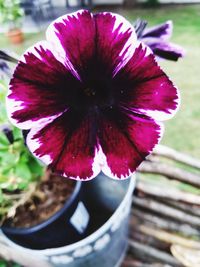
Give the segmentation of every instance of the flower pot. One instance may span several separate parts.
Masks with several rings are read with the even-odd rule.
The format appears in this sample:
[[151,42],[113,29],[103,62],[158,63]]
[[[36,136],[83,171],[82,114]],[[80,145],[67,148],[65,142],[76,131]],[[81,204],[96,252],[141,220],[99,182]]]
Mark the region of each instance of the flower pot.
[[[92,228],[94,231],[85,238],[70,245],[54,248],[39,250],[24,248],[14,243],[1,232],[0,240],[2,240],[7,247],[7,255],[10,254],[12,259],[26,266],[33,267],[65,267],[103,267],[116,267],[120,266],[126,251],[127,245],[128,225],[128,221],[132,199],[132,195],[135,184],[135,180],[132,176],[129,180],[119,181],[112,180],[101,174],[91,182],[84,182],[85,188],[83,188],[82,195],[83,200],[87,204],[90,198],[90,203],[94,203],[87,207],[90,214],[90,222],[87,230],[90,232]],[[107,215],[112,214],[105,223],[95,230],[94,229],[95,222],[105,216],[103,212],[105,209]],[[98,215],[94,212],[95,202],[98,212],[102,211]]]
[[20,30],[22,29],[11,29],[13,30],[9,30],[6,34],[9,40],[12,44],[21,44],[24,40],[24,36],[22,31]]
[[87,214],[87,210],[82,202],[80,202],[81,194],[81,182],[76,182],[76,184],[73,193],[62,208],[47,220],[35,226],[27,228],[18,228],[10,227],[9,224],[4,224],[2,227],[2,231],[12,240],[18,244],[28,248],[41,249],[48,248],[52,247],[58,247],[75,242],[83,238],[85,233],[86,228],[89,220],[84,221],[84,225],[81,230],[77,227],[81,227],[78,225],[76,228],[76,221],[73,222],[73,214],[75,219],[75,217],[80,208]]

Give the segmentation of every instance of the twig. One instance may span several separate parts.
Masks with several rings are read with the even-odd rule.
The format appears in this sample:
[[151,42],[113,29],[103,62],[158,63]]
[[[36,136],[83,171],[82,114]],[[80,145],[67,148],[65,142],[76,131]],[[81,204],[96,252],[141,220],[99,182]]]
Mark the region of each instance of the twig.
[[200,265],[200,252],[199,250],[189,249],[182,246],[176,245],[172,245],[171,247],[171,251],[175,258],[176,258],[181,262],[182,262],[184,266],[191,267],[199,267]]
[[200,216],[200,207],[196,205],[192,205],[187,203],[183,203],[171,200],[167,200],[163,199],[162,201],[168,205],[169,205],[184,211],[188,213],[188,214],[197,215],[195,216]]
[[149,256],[160,262],[173,265],[173,266],[180,267],[181,265],[176,259],[169,254],[161,251],[157,249],[151,247],[140,243],[132,240],[129,240],[129,244],[131,251],[133,251],[135,253],[139,253],[144,255],[144,257],[149,257]]
[[137,185],[137,189],[138,189],[145,193],[149,195],[167,199],[169,199],[177,201],[182,201],[193,204],[200,205],[200,195],[196,195],[191,193],[185,192],[180,190],[175,187],[171,186],[165,188],[165,191],[161,186],[161,185],[154,183],[150,184],[150,183],[145,181],[145,182],[140,179],[139,178]]
[[25,193],[24,194],[21,199],[14,204],[9,210],[7,216],[7,218],[13,217],[15,215],[16,211],[17,208],[22,205],[28,201],[35,191],[37,184],[35,183],[31,183],[33,184],[30,184],[29,190]]
[[200,169],[200,160],[199,160],[195,158],[179,152],[173,149],[166,146],[160,145],[159,145],[154,149],[153,154],[160,156],[163,156],[172,160],[178,161],[179,162],[190,166],[195,168]]
[[139,261],[132,259],[128,259],[126,260],[125,260],[122,266],[123,267],[172,267],[171,265],[159,263],[154,263],[150,264]]
[[146,173],[158,174],[163,175],[172,179],[178,180],[184,182],[200,187],[200,182],[199,175],[183,170],[173,166],[171,166],[165,163],[161,163],[160,161],[159,165],[157,162],[144,161],[139,167],[138,170],[139,172]]
[[142,232],[146,234],[154,237],[165,242],[173,244],[178,244],[185,247],[190,248],[196,249],[200,249],[200,242],[195,241],[190,239],[181,237],[176,234],[169,233],[165,231],[154,229],[149,227],[145,225],[140,225],[139,228]]
[[164,219],[155,215],[154,214],[141,211],[140,209],[134,208],[132,212],[133,216],[132,215],[131,221],[136,217],[140,218],[143,222],[149,222],[161,229],[171,231],[175,231],[183,234],[184,235],[190,236],[195,235],[200,237],[200,231],[195,228],[194,228],[188,224],[181,224],[175,221],[164,218],[166,219]]
[[2,59],[6,61],[14,63],[18,63],[18,59],[19,60],[16,55],[14,57],[12,52],[12,54],[2,50],[0,50],[0,59]]
[[157,239],[152,236],[147,235],[141,232],[139,228],[138,230],[138,224],[139,226],[142,222],[137,220],[137,224],[133,223],[131,223],[130,232],[130,239],[134,240],[147,245],[151,246],[155,248],[158,248],[159,250],[166,251],[170,252],[170,244],[168,244],[165,242],[161,241]]
[[195,226],[200,227],[200,217],[188,214],[183,211],[179,210],[179,209],[168,206],[165,204],[160,203],[157,201],[153,200],[149,198],[141,198],[134,196],[133,197],[133,205],[135,205],[141,208],[150,210],[158,214],[161,214],[169,218],[173,218],[176,220],[190,224]]
[[4,199],[6,200],[17,201],[17,200],[22,198],[25,194],[24,192],[22,193],[14,194],[10,194],[4,193]]

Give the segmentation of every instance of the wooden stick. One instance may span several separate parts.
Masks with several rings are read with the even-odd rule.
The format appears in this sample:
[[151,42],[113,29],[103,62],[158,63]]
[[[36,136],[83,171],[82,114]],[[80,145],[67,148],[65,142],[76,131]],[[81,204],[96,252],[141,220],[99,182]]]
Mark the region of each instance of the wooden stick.
[[15,53],[14,57],[12,52],[12,54],[2,50],[0,50],[0,59],[10,62],[14,63],[18,63],[19,59],[19,58]]
[[196,195],[191,193],[185,192],[178,189],[174,186],[170,186],[164,190],[163,189],[160,184],[152,183],[152,184],[145,181],[145,182],[140,179],[139,179],[137,184],[137,188],[146,194],[153,196],[160,197],[160,198],[169,199],[177,201],[182,201],[193,204],[200,205],[200,195]]
[[153,154],[160,156],[162,156],[176,161],[190,166],[195,168],[200,169],[200,160],[197,159],[188,155],[181,153],[173,149],[166,146],[161,145],[157,145],[159,146],[156,146],[153,152]]
[[148,161],[144,161],[137,169],[139,172],[146,173],[158,174],[163,175],[172,179],[173,179],[188,183],[192,185],[200,187],[200,182],[199,175],[183,170],[173,166],[171,166],[165,163],[152,162]]
[[178,244],[185,247],[195,249],[200,249],[200,242],[196,241],[186,238],[184,238],[176,234],[166,232],[166,231],[155,229],[145,225],[140,225],[139,228],[144,234],[152,236],[161,240],[168,243],[174,244]]
[[125,260],[122,266],[123,267],[172,267],[171,265],[159,263],[151,263],[153,264],[146,263],[133,259],[128,259],[126,260]]
[[37,184],[35,183],[31,183],[33,184],[30,184],[28,191],[24,193],[22,198],[17,201],[16,202],[9,210],[7,216],[7,218],[12,217],[15,215],[16,211],[17,208],[21,205],[22,205],[28,201],[33,194],[35,192]]
[[183,203],[171,200],[165,199],[167,200],[163,199],[163,202],[166,203],[166,204],[174,207],[184,211],[188,213],[188,214],[197,215],[195,216],[200,216],[200,207],[196,205],[192,205],[187,203]]
[[169,254],[161,251],[157,249],[151,247],[140,243],[132,240],[129,240],[129,244],[131,251],[138,254],[139,253],[144,255],[144,257],[149,257],[149,256],[153,258],[159,262],[166,263],[166,264],[170,264],[176,267],[180,267],[181,265],[176,259]]
[[189,249],[183,246],[182,246],[175,244],[171,246],[171,251],[174,256],[175,257],[181,262],[182,262],[184,266],[191,267],[199,267],[200,265],[200,252],[199,250]]
[[200,227],[200,217],[188,214],[187,213],[176,208],[171,207],[152,199],[148,198],[141,198],[134,196],[133,197],[133,207],[134,205],[143,209],[147,209],[156,213],[164,215],[165,217],[172,218],[176,220],[190,224],[195,226]]
[[157,227],[164,230],[173,231],[181,233],[184,235],[191,236],[196,236],[194,235],[200,236],[200,230],[197,229],[193,227],[188,224],[181,224],[173,220],[165,219],[167,218],[163,219],[162,217],[159,217],[151,213],[141,211],[140,209],[134,208],[133,207],[131,221],[132,222],[134,217],[142,219],[140,220],[144,222],[149,222],[156,226]]
[[[130,239],[134,240],[141,243],[151,246],[160,250],[170,252],[170,244],[168,244],[165,242],[161,241],[157,239],[152,236],[147,235],[141,232],[139,228],[138,230],[138,224],[136,225],[132,224],[129,231],[130,235]],[[141,220],[139,223],[142,224]]]

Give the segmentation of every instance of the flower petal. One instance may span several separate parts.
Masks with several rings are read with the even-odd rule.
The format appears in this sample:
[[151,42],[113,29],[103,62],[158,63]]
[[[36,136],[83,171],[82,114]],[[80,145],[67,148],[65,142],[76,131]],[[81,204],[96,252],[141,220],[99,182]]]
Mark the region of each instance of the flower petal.
[[161,58],[167,59],[170,60],[177,61],[177,60],[185,55],[185,50],[181,47],[175,44],[174,44],[167,42],[155,42],[151,44],[150,43],[150,47],[155,55]]
[[179,98],[177,90],[169,79],[166,75],[160,68],[155,60],[154,56],[151,54],[147,54],[147,50],[141,44],[135,51],[134,55],[131,59],[121,71],[116,75],[115,80],[115,85],[119,92],[121,92],[120,99],[120,103],[121,107],[140,113],[144,114],[153,118],[156,120],[161,121],[169,118],[173,116],[176,111],[179,104]]
[[50,167],[54,172],[60,175],[79,180],[86,180],[94,178],[100,171],[100,167],[98,163],[96,144],[96,135],[92,136],[92,121],[84,117],[84,115],[74,111],[68,111],[51,123],[42,128],[32,128],[27,137],[27,144],[31,152],[38,158]]
[[82,10],[60,17],[50,24],[47,30],[46,34],[47,40],[55,46],[56,50],[60,51],[60,54],[64,54],[67,61],[72,64],[76,71],[80,74],[85,67],[94,55],[96,45],[95,40],[95,33],[96,35],[95,25],[92,14],[86,10]]
[[69,106],[69,95],[70,89],[76,91],[80,87],[80,83],[73,75],[68,68],[59,61],[51,51],[47,42],[42,42],[27,50],[23,58],[19,63],[16,68],[12,79],[10,83],[10,87],[7,99],[7,110],[12,123],[23,129],[29,129],[38,124],[51,121],[64,112]]
[[102,65],[102,69],[105,68],[112,72],[116,72],[125,61],[130,57],[137,39],[133,26],[121,16],[110,13],[98,13],[93,16],[88,10],[83,10],[67,15],[63,16],[54,21],[47,29],[47,40],[51,42],[58,49],[66,54],[66,58],[74,67],[74,68],[80,76],[80,79],[84,77],[86,71],[96,68],[96,65]]
[[173,22],[169,20],[162,24],[154,26],[155,27],[146,28],[143,33],[142,38],[147,38],[151,37],[159,39],[167,40],[171,37],[173,30]]
[[100,130],[99,136],[99,140],[104,156],[104,165],[101,170],[107,175],[112,178],[117,179],[124,179],[129,177],[136,169],[145,158],[152,150],[159,141],[163,131],[162,125],[157,123],[151,119],[145,116],[131,115],[126,115],[122,113],[118,112],[107,119],[102,120]]
[[99,57],[105,66],[110,66],[110,69],[114,74],[118,72],[121,67],[125,65],[127,61],[131,58],[135,48],[138,44],[137,41],[137,37],[133,26],[125,19],[119,15],[111,13],[106,12],[102,13],[95,14],[96,30],[96,40],[98,49],[97,52],[97,57]]

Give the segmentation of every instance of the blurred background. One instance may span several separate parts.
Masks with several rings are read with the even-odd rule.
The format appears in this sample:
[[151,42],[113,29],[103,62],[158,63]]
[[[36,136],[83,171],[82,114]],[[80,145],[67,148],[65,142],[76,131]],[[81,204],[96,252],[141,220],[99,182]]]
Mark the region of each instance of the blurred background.
[[[176,150],[190,155],[196,158],[200,158],[200,61],[200,0],[31,0],[0,0],[0,49],[12,52],[14,56],[19,56],[29,47],[41,40],[45,39],[45,31],[50,22],[59,16],[84,8],[88,9],[93,12],[110,11],[118,13],[124,16],[133,24],[139,18],[147,21],[149,27],[172,20],[174,25],[173,34],[170,41],[179,45],[184,48],[186,52],[185,57],[181,58],[177,62],[166,60],[160,60],[160,64],[180,91],[181,103],[180,109],[175,117],[165,123],[165,133],[161,143]],[[199,171],[194,170],[196,176],[191,176],[187,173],[179,173],[172,170],[171,175],[167,173],[166,178],[161,177],[157,179],[152,174],[146,178],[141,175],[133,201],[134,210],[132,214],[131,224],[133,228],[132,240],[129,245],[135,250],[134,259],[141,253],[144,257],[140,259],[143,263],[134,262],[132,258],[124,263],[123,267],[136,267],[153,266],[161,267],[172,266],[200,267],[200,261],[199,249],[200,245],[200,192]],[[198,241],[198,245],[194,244],[194,251],[189,251],[189,256],[193,255],[194,262],[180,264],[170,258],[170,246],[177,242],[183,245],[180,258],[182,259],[186,253],[184,247],[194,241]],[[166,230],[168,234],[173,232],[173,236],[168,235],[161,238],[161,232],[157,232],[153,238],[154,233],[141,228],[142,224],[149,226],[149,220],[154,229]],[[14,263],[7,263],[0,259],[0,267],[10,266],[17,267]],[[148,258],[156,258],[156,265],[144,265],[145,261],[152,263]],[[183,165],[181,168],[191,171],[191,167]],[[146,244],[159,250],[151,250]],[[178,217],[179,211],[183,212],[182,217]],[[152,208],[151,203],[158,204]],[[179,161],[175,166],[181,166]],[[165,254],[160,254],[160,248]],[[0,109],[0,118],[3,116]],[[160,261],[164,265],[158,265]],[[2,74],[0,69],[0,80]],[[178,239],[184,237],[189,239]],[[187,217],[189,213],[192,217]],[[165,192],[162,191],[165,186]]]

